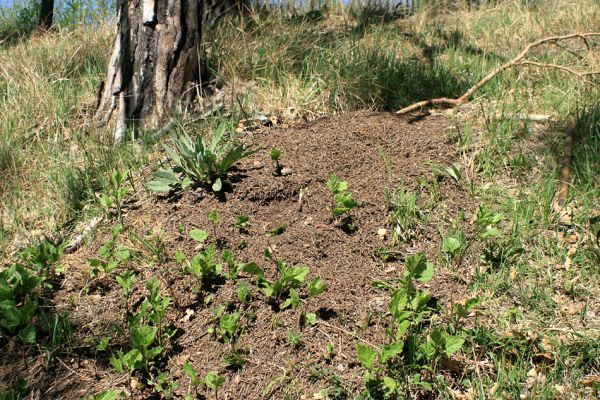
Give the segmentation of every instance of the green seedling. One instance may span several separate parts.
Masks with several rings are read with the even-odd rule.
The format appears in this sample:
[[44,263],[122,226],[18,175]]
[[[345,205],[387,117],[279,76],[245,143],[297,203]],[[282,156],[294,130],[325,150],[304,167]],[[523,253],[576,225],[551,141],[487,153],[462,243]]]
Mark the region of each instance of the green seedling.
[[116,281],[121,287],[124,293],[125,298],[125,302],[127,309],[129,306],[129,301],[130,295],[132,291],[134,282],[136,277],[134,272],[130,269],[126,269],[122,275],[115,276]]
[[120,173],[119,171],[115,171],[111,176],[110,180],[110,184],[108,188],[105,188],[99,199],[99,202],[102,208],[108,213],[110,213],[111,209],[116,208],[116,212],[120,222],[122,220],[122,207],[124,199],[129,192],[129,188],[125,186],[125,182],[129,173]]
[[89,259],[88,262],[91,268],[90,271],[90,276],[96,278],[102,273],[107,275],[122,264],[124,264],[128,262],[131,256],[129,251],[123,247],[117,247],[117,240],[122,233],[124,229],[122,224],[118,224],[111,230],[111,238],[106,241],[100,248],[98,253],[100,258],[96,259]]
[[275,170],[273,174],[275,176],[280,176],[283,168],[279,161],[281,154],[281,150],[277,149],[278,148],[273,148],[270,153],[271,160],[272,159],[275,163]]
[[442,235],[442,251],[449,259],[454,260],[458,259],[460,255],[462,248],[464,244],[464,236],[461,231],[457,231],[451,235],[446,236]]
[[399,384],[395,378],[387,374],[391,363],[402,354],[404,346],[403,341],[399,340],[384,346],[379,352],[367,345],[361,344],[356,344],[357,357],[362,367],[366,369],[364,377],[365,387],[368,397],[374,399],[387,399],[396,398],[398,388]]
[[136,314],[128,318],[128,328],[130,343],[130,350],[126,352],[120,350],[109,359],[116,372],[132,374],[137,370],[148,373],[156,358],[162,354],[165,342],[175,334],[174,330],[167,329],[164,325],[164,318],[171,300],[167,297],[163,297],[160,291],[160,284],[157,278],[151,278],[146,285],[147,295]]
[[327,285],[323,283],[319,276],[308,284],[307,291],[307,298],[304,304],[300,317],[300,327],[302,328],[307,325],[312,326],[316,324],[317,320],[317,315],[314,313],[307,313],[307,308],[309,300],[314,298],[327,290]]
[[418,234],[422,228],[423,222],[423,216],[417,205],[417,194],[413,191],[409,190],[402,186],[398,186],[395,190],[391,191],[386,189],[385,194],[389,217],[392,228],[392,247],[401,242],[408,242]]
[[247,263],[240,263],[235,260],[233,253],[229,250],[223,250],[221,257],[222,261],[226,263],[228,270],[227,272],[223,272],[223,276],[227,279],[233,280],[237,279],[240,271],[242,271],[246,264]]
[[332,217],[332,221],[336,220],[340,217],[358,206],[358,203],[353,198],[352,194],[347,190],[348,186],[347,182],[340,181],[336,175],[331,175],[327,182],[327,187],[333,195],[332,204],[329,208]]
[[285,232],[287,228],[287,224],[282,224],[273,229],[265,234],[266,237],[272,237],[281,235]]
[[220,214],[216,211],[213,210],[208,213],[208,219],[211,223],[213,227],[213,234],[216,239],[218,237],[217,232],[217,227],[220,221]]
[[237,229],[241,232],[247,231],[249,224],[249,217],[246,215],[239,215],[236,217],[236,221],[234,225]]
[[179,380],[172,381],[168,374],[164,372],[159,370],[155,376],[150,376],[150,379],[148,380],[148,384],[153,387],[155,393],[159,395],[161,399],[173,399],[176,391],[179,387]]
[[[299,297],[296,290],[302,285],[309,271],[309,267],[297,266],[289,268],[284,260],[277,260],[277,266],[280,278],[274,281],[267,280],[264,276],[263,270],[255,264],[248,264],[243,267],[244,271],[256,277],[259,289],[270,299],[285,308],[293,304],[291,303],[299,304]],[[283,299],[285,299],[285,303],[279,304]]]
[[189,234],[192,239],[199,243],[203,243],[207,240],[209,236],[207,232],[203,230],[197,229],[192,229]]
[[86,400],[115,400],[123,398],[123,394],[121,391],[113,390],[108,390],[93,395],[93,396],[84,397],[83,399]]
[[209,245],[202,251],[192,258],[184,272],[188,272],[200,280],[203,287],[210,287],[214,280],[221,276],[222,272],[222,265],[216,262],[216,248],[214,244]]
[[197,396],[192,396],[187,393],[184,397],[185,400],[192,400],[197,398],[198,387],[202,384],[202,380],[198,376],[197,372],[191,363],[185,362],[183,366],[183,370],[186,375],[190,378],[190,385],[194,390]]
[[303,341],[302,336],[300,332],[294,330],[290,330],[287,334],[287,340],[290,345],[295,349],[302,347],[303,343]]
[[168,192],[180,190],[192,185],[206,185],[214,192],[219,192],[226,186],[232,185],[227,178],[228,173],[235,163],[257,152],[260,149],[253,149],[226,137],[227,123],[223,122],[215,131],[211,143],[206,142],[202,136],[195,139],[183,132],[178,135],[172,135],[173,147],[162,145],[176,166],[169,169],[161,169],[155,173],[152,181],[148,184],[148,188],[157,192]]
[[244,303],[248,302],[248,301],[252,295],[252,289],[250,285],[246,283],[242,283],[237,286],[237,288],[236,293],[237,297],[240,302]]
[[225,379],[217,374],[216,372],[212,371],[206,375],[204,379],[204,383],[207,387],[215,392],[215,398],[219,399],[218,398],[218,390],[221,385],[225,382]]

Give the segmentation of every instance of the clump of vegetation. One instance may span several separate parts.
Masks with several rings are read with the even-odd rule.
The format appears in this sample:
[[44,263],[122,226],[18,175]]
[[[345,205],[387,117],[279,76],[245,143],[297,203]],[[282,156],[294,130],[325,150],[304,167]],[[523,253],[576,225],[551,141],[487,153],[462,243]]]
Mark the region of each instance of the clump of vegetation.
[[[386,329],[387,342],[379,350],[360,342],[356,347],[358,360],[366,370],[364,378],[365,384],[365,394],[370,398],[393,398],[407,391],[423,390],[431,391],[435,382],[427,380],[422,373],[423,369],[435,367],[441,358],[448,358],[461,349],[465,339],[459,327],[436,322],[434,317],[439,311],[430,294],[417,288],[416,282],[430,282],[434,274],[433,266],[423,253],[407,257],[402,278],[397,287],[382,285],[391,291],[391,300],[389,305],[390,319]],[[463,316],[477,304],[474,300],[460,310]]]
[[117,216],[121,224],[123,223],[122,216],[122,210],[123,202],[130,189],[126,186],[125,182],[128,177],[128,172],[122,173],[116,170],[111,176],[109,186],[104,189],[99,199],[99,202],[103,209],[108,213],[115,207]]
[[173,148],[167,145],[163,146],[177,167],[167,169],[162,169],[154,174],[154,178],[147,186],[152,190],[158,192],[168,192],[185,188],[191,185],[207,185],[213,192],[220,192],[226,186],[232,185],[227,179],[227,175],[233,165],[242,159],[256,153],[259,149],[252,149],[242,143],[238,143],[234,139],[227,137],[227,130],[228,124],[223,122],[215,131],[210,144],[201,135],[194,140],[185,132],[172,136]]
[[[129,339],[129,350],[125,351],[120,349],[110,358],[110,362],[117,372],[128,374],[131,380],[135,372],[140,372],[145,379],[159,392],[164,391],[167,377],[160,369],[160,365],[157,365],[168,341],[172,338],[176,331],[166,326],[164,319],[172,299],[161,295],[160,284],[157,278],[153,277],[146,284],[147,293],[137,312],[132,316],[127,315],[127,320]],[[127,298],[130,292],[130,282],[122,286]],[[102,347],[107,347],[109,341],[105,341]]]
[[348,190],[348,184],[344,181],[340,181],[336,175],[331,175],[328,179],[327,186],[333,196],[332,203],[329,209],[333,221],[337,221],[343,216],[350,212],[354,208],[358,207],[358,203],[354,199],[352,195]]
[[112,271],[122,265],[126,265],[131,256],[130,252],[127,248],[117,245],[117,241],[125,229],[122,224],[117,224],[111,231],[111,238],[106,241],[100,248],[98,252],[100,258],[93,258],[88,260],[90,267],[90,275],[92,278],[96,278],[108,276]]
[[415,235],[421,231],[423,222],[423,214],[417,205],[417,193],[408,189],[403,186],[399,186],[394,190],[386,190],[385,195],[389,216],[392,227],[392,246],[395,246],[397,243],[410,241]]

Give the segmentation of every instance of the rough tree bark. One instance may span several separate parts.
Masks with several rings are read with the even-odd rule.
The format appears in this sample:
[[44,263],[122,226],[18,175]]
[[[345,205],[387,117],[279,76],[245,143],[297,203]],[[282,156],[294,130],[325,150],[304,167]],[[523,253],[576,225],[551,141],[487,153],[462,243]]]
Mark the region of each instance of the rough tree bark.
[[109,62],[107,79],[101,89],[96,117],[100,126],[106,125],[116,112],[116,121],[115,140],[120,141],[126,138],[128,127],[134,124],[144,127],[154,126],[168,119],[177,112],[180,102],[191,101],[196,94],[195,84],[199,82],[199,52],[201,40],[202,15],[201,8],[202,0],[118,0],[117,29]]
[[51,27],[53,22],[54,0],[42,0],[40,5],[39,24],[38,22],[39,27],[45,30],[49,30]]

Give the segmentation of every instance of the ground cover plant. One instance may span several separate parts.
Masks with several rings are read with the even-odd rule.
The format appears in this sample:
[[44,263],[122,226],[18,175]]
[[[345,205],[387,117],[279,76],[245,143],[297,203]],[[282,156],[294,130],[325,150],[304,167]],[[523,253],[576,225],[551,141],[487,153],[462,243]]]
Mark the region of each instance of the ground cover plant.
[[[463,108],[400,117],[361,109],[395,110],[420,99],[458,95],[532,41],[546,35],[595,30],[600,13],[597,2],[555,0],[539,3],[510,0],[477,4],[429,1],[413,15],[392,19],[370,9],[347,11],[326,7],[303,18],[277,10],[224,21],[206,34],[206,66],[225,86],[224,114],[198,123],[181,123],[165,149],[148,136],[116,147],[90,124],[96,89],[104,74],[111,29],[102,24],[0,43],[0,201],[0,348],[0,397],[15,398],[278,398],[362,399],[423,398],[483,399],[488,398],[568,399],[595,398],[599,392],[599,330],[600,194],[600,107],[597,88],[559,70],[534,67],[506,72],[486,86]],[[591,40],[552,45],[534,54],[542,62],[598,70],[598,42]],[[569,194],[564,205],[557,201],[566,127],[575,129]],[[77,249],[65,255],[67,242],[95,216],[102,220]],[[274,128],[243,125],[256,109],[276,123]],[[337,224],[349,215],[351,230]]]

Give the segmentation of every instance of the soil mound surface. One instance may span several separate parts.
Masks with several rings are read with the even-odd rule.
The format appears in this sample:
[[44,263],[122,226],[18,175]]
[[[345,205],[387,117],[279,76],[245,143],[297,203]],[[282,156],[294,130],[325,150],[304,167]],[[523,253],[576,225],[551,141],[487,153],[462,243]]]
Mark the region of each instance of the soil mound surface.
[[[450,165],[457,160],[457,150],[447,139],[448,119],[439,115],[415,121],[385,113],[359,112],[324,118],[296,127],[267,129],[253,133],[247,138],[262,150],[237,164],[232,176],[233,189],[220,197],[202,189],[184,191],[178,198],[149,197],[127,210],[124,218],[127,229],[117,240],[133,254],[128,266],[138,273],[128,308],[138,308],[145,292],[144,284],[153,276],[160,280],[162,293],[172,298],[166,320],[177,332],[165,350],[162,369],[181,381],[180,394],[187,389],[188,380],[181,369],[185,361],[193,364],[200,377],[215,370],[226,379],[219,391],[219,399],[309,398],[338,379],[351,398],[360,391],[363,371],[356,361],[355,343],[381,344],[384,336],[384,317],[388,310],[389,294],[373,285],[376,280],[392,283],[402,275],[403,257],[423,250],[431,261],[439,259],[439,228],[461,212],[473,209],[465,189],[455,181],[432,174],[432,164]],[[78,359],[62,360],[54,374],[47,398],[69,399],[116,387],[129,392],[128,379],[111,368],[108,353],[95,350],[100,339],[110,336],[113,350],[128,346],[124,297],[113,276],[90,281],[88,259],[98,257],[99,247],[111,236],[109,227],[97,234],[94,243],[64,258],[65,280],[55,299],[60,309],[69,312]],[[191,229],[202,229],[210,234],[206,244],[216,244],[218,258],[228,248],[239,262],[258,264],[270,281],[278,277],[276,263],[264,259],[267,248],[276,259],[311,268],[305,281],[320,277],[329,289],[312,300],[303,298],[307,290],[301,289],[302,307],[279,309],[258,290],[255,278],[243,271],[238,278],[215,281],[209,289],[199,290],[199,280],[183,272],[174,255],[180,249],[190,259],[203,248],[188,235]],[[389,246],[391,229],[385,191],[401,184],[418,193],[417,203],[429,222],[416,229],[410,240],[395,247],[386,263],[378,255],[378,249]],[[246,363],[238,369],[229,368],[224,358],[232,348],[207,331],[215,325],[214,308],[221,306],[229,313],[240,311],[241,333],[235,347],[241,350]],[[350,212],[347,226],[331,220],[332,195],[325,184],[332,173],[348,183],[348,188],[360,205]],[[437,270],[428,290],[443,304],[465,296],[466,289],[456,275]],[[268,155],[273,147],[280,149],[285,175],[274,177],[275,165]],[[301,310],[317,314],[316,324],[300,326]],[[238,299],[237,288],[246,282],[252,290],[247,302]],[[250,224],[242,230],[234,226],[238,215],[248,215]],[[221,217],[216,227],[207,218],[211,210]],[[200,395],[212,398],[214,394],[201,388]],[[24,373],[13,358],[9,365]],[[132,397],[147,397],[140,389]],[[4,370],[0,382],[12,372]]]

